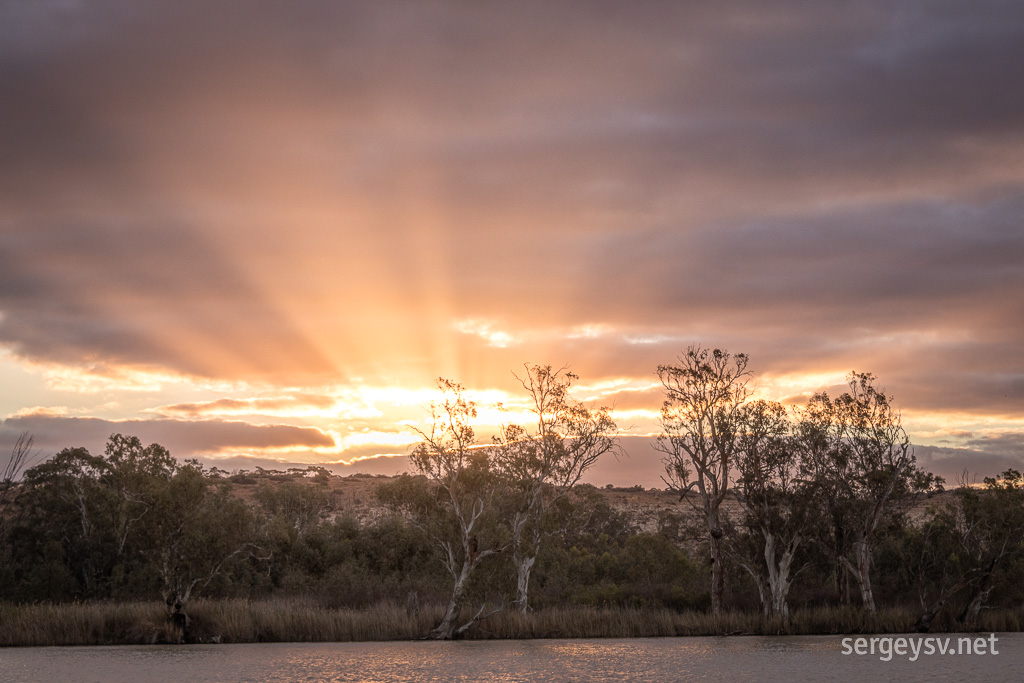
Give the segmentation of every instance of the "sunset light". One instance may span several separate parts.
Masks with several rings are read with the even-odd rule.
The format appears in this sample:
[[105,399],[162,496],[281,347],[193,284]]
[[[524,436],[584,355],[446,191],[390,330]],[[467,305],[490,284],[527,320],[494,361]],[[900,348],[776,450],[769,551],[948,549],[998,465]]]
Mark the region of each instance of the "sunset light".
[[612,410],[625,438],[623,457],[600,462],[586,477],[597,484],[660,486],[662,456],[651,447],[663,398],[655,370],[695,343],[749,354],[755,395],[799,407],[817,391],[841,392],[851,371],[872,372],[897,401],[922,464],[946,475],[1024,466],[1024,249],[1018,45],[1000,25],[949,9],[907,14],[853,10],[840,22],[823,8],[746,5],[734,12],[652,3],[648,11],[606,14],[599,5],[462,7],[445,1],[395,9],[387,3],[321,4],[306,14],[258,3],[243,12],[191,2],[139,6],[6,2],[0,12],[2,54],[0,226],[0,454],[26,431],[46,456],[73,445],[98,450],[112,432],[130,433],[225,469],[323,463],[338,473],[403,471],[442,376],[462,383],[480,406],[480,438],[527,415],[516,377],[529,362],[566,366],[579,376],[574,397]]
[[774,0],[0,0],[0,679],[26,681],[615,681],[1020,680],[1024,659],[1024,4],[1004,0],[815,2]]

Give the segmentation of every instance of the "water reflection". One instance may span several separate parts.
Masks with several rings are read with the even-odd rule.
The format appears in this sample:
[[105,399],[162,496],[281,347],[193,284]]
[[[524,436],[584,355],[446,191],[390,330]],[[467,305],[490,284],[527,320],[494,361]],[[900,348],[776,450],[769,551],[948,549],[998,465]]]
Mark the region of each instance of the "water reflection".
[[1013,680],[1024,665],[1024,635],[999,634],[999,656],[922,657],[915,662],[899,659],[884,663],[876,657],[841,655],[841,636],[499,641],[353,643],[310,644],[296,643],[229,645],[92,647],[84,648],[0,648],[0,681],[156,681],[239,682],[246,681],[415,682],[488,680],[501,682],[568,681],[649,681],[820,680],[824,681],[877,680]]

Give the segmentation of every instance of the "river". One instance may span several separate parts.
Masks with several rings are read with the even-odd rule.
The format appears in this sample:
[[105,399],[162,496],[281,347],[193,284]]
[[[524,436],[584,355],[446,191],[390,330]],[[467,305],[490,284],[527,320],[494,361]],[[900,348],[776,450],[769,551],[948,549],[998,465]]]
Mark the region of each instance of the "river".
[[[985,654],[957,653],[959,636],[935,635],[930,649],[920,636],[907,636],[901,656],[899,642],[864,641],[857,655],[855,638],[843,644],[843,636],[733,637],[430,642],[338,643],[280,643],[223,645],[0,648],[0,681],[35,682],[208,682],[307,681],[426,682],[490,680],[507,682],[564,681],[772,681],[828,681],[897,680],[901,682],[945,680],[1020,680],[1024,669],[1024,633],[972,635],[972,647],[985,639]],[[947,636],[950,650],[941,654]]]

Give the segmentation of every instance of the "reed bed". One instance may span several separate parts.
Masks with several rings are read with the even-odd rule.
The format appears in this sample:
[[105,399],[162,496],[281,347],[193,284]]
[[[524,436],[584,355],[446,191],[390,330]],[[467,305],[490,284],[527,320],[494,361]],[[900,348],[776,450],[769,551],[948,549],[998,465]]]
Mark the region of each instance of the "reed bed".
[[[769,622],[754,612],[728,612],[718,617],[703,612],[609,607],[563,606],[526,613],[500,611],[483,619],[464,636],[470,639],[507,638],[515,639],[554,638],[653,637],[780,634],[795,635],[883,633],[911,633],[917,614],[912,609],[888,608],[871,614],[852,607],[814,607],[795,610],[787,623]],[[189,642],[249,643],[254,642],[318,642],[412,640],[426,637],[443,613],[441,606],[427,606],[414,612],[391,602],[364,609],[329,608],[307,598],[259,600],[198,600],[190,606]],[[165,621],[163,604],[146,602],[0,605],[0,646],[96,645],[177,642],[177,636]],[[1024,623],[1024,607],[983,612],[979,632],[1019,631]],[[956,631],[954,620],[936,620],[934,632]]]
[[128,602],[124,603],[69,603],[55,604],[47,603],[22,605],[0,604],[0,646],[95,645],[146,642],[149,634],[167,633],[163,605],[159,603]]
[[883,609],[874,614],[866,613],[854,608],[820,607],[796,610],[787,623],[764,620],[760,614],[747,612],[727,612],[717,617],[704,612],[649,609],[567,607],[550,609],[525,615],[505,612],[493,616],[481,624],[478,634],[507,638],[608,637],[646,637],[736,635],[803,635],[859,633],[900,633],[912,631],[917,615],[910,609]]

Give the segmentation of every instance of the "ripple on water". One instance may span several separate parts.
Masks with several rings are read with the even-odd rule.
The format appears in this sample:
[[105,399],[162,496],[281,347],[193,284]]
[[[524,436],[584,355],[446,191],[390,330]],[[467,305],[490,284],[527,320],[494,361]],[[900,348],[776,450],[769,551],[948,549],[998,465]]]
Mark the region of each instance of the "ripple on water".
[[907,657],[894,657],[888,663],[875,656],[853,656],[841,654],[842,636],[778,637],[706,637],[688,638],[356,643],[284,643],[229,645],[15,648],[0,649],[0,681],[130,682],[134,683],[186,681],[226,683],[256,681],[376,682],[495,681],[506,683],[545,681],[646,681],[653,683],[673,681],[800,680],[844,681],[869,679],[896,679],[907,683],[920,680],[1013,680],[1024,667],[1024,634],[999,634],[999,656],[922,656],[912,663]]

